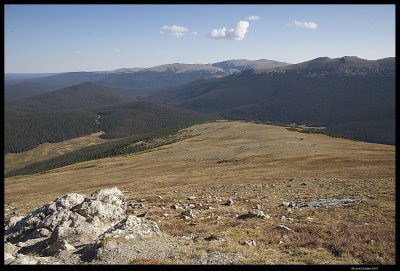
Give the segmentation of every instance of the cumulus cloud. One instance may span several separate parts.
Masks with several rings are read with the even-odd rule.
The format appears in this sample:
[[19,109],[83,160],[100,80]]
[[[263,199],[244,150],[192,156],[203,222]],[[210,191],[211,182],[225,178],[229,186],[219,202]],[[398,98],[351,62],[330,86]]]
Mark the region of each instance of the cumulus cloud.
[[236,26],[235,28],[229,29],[225,27],[218,29],[214,29],[210,32],[209,36],[214,39],[223,39],[236,40],[238,41],[243,40],[248,30],[249,26],[249,22],[247,21],[239,21]]
[[260,18],[261,17],[257,15],[254,15],[247,17],[246,20],[253,21],[258,21]]
[[195,31],[191,33],[196,36],[199,34],[197,33],[199,32]]
[[310,29],[314,30],[317,29],[318,25],[314,22],[300,21],[295,20],[294,23],[294,25],[298,28]]
[[163,25],[162,28],[163,30],[168,31],[169,31],[171,35],[178,38],[184,36],[189,30],[188,28],[181,26],[173,25],[169,26],[167,25]]

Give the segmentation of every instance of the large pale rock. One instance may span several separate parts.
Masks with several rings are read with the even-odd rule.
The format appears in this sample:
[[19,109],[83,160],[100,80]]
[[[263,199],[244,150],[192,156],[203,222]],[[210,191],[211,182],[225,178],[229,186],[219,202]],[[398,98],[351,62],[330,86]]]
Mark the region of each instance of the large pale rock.
[[45,250],[44,248],[43,254],[48,255],[53,255],[63,250],[74,250],[75,248],[75,247],[71,245],[65,240],[57,240],[49,245]]
[[151,236],[160,232],[160,230],[158,226],[155,222],[151,221],[131,215],[129,215],[126,219],[118,223],[107,231],[104,235],[102,235],[101,239],[108,238],[115,238],[119,237],[127,239],[132,239],[138,237],[138,236],[147,237]]
[[[126,204],[125,197],[119,189],[115,188],[98,190],[89,197],[83,195],[72,193],[57,199],[52,202],[41,207],[14,223],[14,225],[8,228],[5,233],[5,240],[13,242],[23,242],[30,239],[50,236],[47,245],[51,248],[53,243],[58,244],[61,240],[65,240],[72,245],[76,245],[87,244],[94,241],[101,234],[120,221],[126,218]],[[54,251],[51,249],[47,251]]]
[[38,262],[38,260],[34,257],[21,254],[18,254],[16,258],[12,263],[11,261],[11,265],[36,265]]
[[[101,262],[101,256],[124,260],[128,262],[135,257],[142,257],[144,253],[149,255],[160,255],[168,248],[162,244],[163,237],[156,223],[133,215],[127,216],[127,207],[126,198],[121,191],[115,188],[98,190],[88,197],[72,193],[57,199],[39,208],[22,218],[15,219],[12,224],[5,232],[4,240],[7,263],[14,264],[36,264],[57,262],[57,257],[64,257],[62,261],[69,262],[65,255],[74,255],[78,253],[83,253],[87,259],[93,259],[94,254],[98,256],[97,260]],[[23,255],[31,253],[46,257],[31,257]],[[121,255],[117,252],[123,248],[125,254]],[[132,251],[132,247],[137,247],[139,252]],[[122,244],[120,240],[125,240]]]
[[20,248],[16,246],[9,242],[5,242],[4,245],[4,252],[7,253],[8,253],[14,256],[18,253],[17,252]]
[[16,222],[5,230],[5,235],[7,239],[16,242],[30,238],[32,238],[33,232],[37,229],[46,228],[52,231],[56,227],[60,224],[68,220],[71,213],[70,209],[75,206],[79,204],[84,200],[85,196],[79,194],[71,193],[59,198],[52,202],[41,207],[30,213],[21,219],[15,217]]
[[104,189],[94,192],[90,197],[85,199],[83,203],[77,208],[77,212],[82,216],[92,218],[96,217],[100,220],[107,223],[111,222],[118,221],[125,219],[127,206],[126,199],[122,192],[117,188],[115,187],[111,189]]
[[15,260],[15,257],[9,253],[5,252],[4,253],[4,264],[9,264]]

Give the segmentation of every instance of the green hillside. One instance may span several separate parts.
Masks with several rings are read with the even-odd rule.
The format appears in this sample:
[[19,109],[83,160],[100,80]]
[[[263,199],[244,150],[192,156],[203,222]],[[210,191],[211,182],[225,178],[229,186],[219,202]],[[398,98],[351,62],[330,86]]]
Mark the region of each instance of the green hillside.
[[111,139],[116,138],[120,138],[135,135],[139,135],[160,129],[190,123],[198,122],[207,118],[205,115],[188,110],[166,105],[159,103],[141,100],[143,101],[138,101],[111,106],[95,110],[101,117],[100,129],[106,132],[102,137]]
[[5,107],[5,144],[4,149],[5,153],[26,151],[36,147],[40,144],[48,142],[57,142],[93,133],[101,130],[105,131],[104,138],[119,138],[142,135],[160,129],[197,122],[210,118],[205,115],[188,110],[174,107],[151,101],[135,100],[117,92],[91,83],[84,83],[79,85],[52,92],[23,99],[6,102]]
[[[181,107],[205,113],[214,113],[229,119],[255,120],[264,122],[295,123],[324,126],[336,132],[355,139],[388,144],[395,144],[395,128],[393,120],[395,116],[395,87],[394,58],[372,61],[346,57],[339,59],[320,58],[315,60],[299,64],[265,70],[250,71],[240,74],[222,78],[196,81],[181,87],[160,91],[151,97]],[[382,133],[386,135],[381,138]]]

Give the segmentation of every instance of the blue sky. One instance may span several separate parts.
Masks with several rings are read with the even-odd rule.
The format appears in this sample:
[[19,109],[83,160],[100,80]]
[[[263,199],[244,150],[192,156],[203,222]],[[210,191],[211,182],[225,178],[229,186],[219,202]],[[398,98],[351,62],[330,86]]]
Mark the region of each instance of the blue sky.
[[267,59],[293,63],[297,63],[323,56],[331,57],[356,56],[367,59],[376,59],[395,56],[395,5],[5,5],[5,73],[25,73],[110,70],[127,67],[148,67],[171,63],[211,63],[231,59]]

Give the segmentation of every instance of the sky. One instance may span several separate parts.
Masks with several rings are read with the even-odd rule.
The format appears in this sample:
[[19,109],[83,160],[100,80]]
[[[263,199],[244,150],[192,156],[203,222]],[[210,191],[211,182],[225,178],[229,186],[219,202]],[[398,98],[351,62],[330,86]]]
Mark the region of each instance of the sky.
[[267,4],[255,5],[106,5],[23,5],[5,5],[4,43],[5,73],[30,73],[115,70],[113,69],[140,67],[144,68],[173,63],[211,63],[233,59],[266,59],[280,61],[294,64],[325,56],[333,58],[345,56],[355,56],[371,60],[395,56],[395,5],[273,5]]

